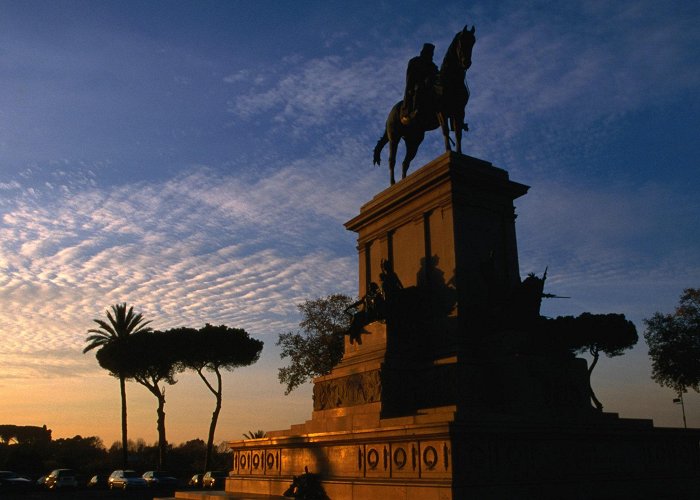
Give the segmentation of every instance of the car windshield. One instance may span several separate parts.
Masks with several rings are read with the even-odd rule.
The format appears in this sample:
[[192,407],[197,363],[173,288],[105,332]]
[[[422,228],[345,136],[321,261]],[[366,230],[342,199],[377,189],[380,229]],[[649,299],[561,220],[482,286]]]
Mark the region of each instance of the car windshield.
[[123,476],[123,477],[128,478],[133,478],[140,477],[135,471],[131,470],[124,471]]
[[74,472],[71,470],[60,470],[62,471],[58,471],[57,477],[61,478],[74,475]]

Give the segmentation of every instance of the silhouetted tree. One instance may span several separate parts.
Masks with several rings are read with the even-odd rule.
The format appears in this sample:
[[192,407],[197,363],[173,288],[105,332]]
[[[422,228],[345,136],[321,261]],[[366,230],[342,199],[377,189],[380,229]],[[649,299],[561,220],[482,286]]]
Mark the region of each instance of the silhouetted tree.
[[[107,451],[100,438],[94,436],[84,437],[77,435],[71,438],[60,438],[52,441],[30,440],[8,444],[0,441],[0,470],[13,470],[27,477],[37,477],[53,469],[60,468],[70,468],[78,471],[81,476],[87,478],[95,474],[102,473],[121,468],[122,441],[115,441]],[[169,448],[168,455],[168,469],[175,477],[185,477],[191,475],[193,471],[205,471],[203,463],[207,443],[200,439],[195,439]],[[128,440],[130,463],[138,465],[139,470],[156,469],[158,460],[158,443],[149,446],[144,439]],[[230,470],[232,463],[232,456],[226,442],[214,448],[210,470]],[[0,498],[5,500],[7,492],[0,487]],[[7,498],[16,498],[12,494]],[[34,495],[26,494],[28,498]],[[75,496],[69,494],[66,498]]]
[[[106,310],[107,321],[96,319],[92,320],[100,326],[87,332],[92,334],[85,339],[88,344],[84,349],[83,354],[95,348],[101,348],[126,340],[130,335],[140,332],[146,332],[152,329],[147,326],[151,321],[145,321],[141,313],[134,315],[133,306],[128,308],[126,303],[111,305],[111,312]],[[122,436],[123,466],[128,468],[127,433],[127,409],[125,383],[126,379],[119,365],[117,364],[109,371],[120,380]]]
[[[253,364],[258,360],[263,347],[262,341],[251,338],[247,332],[242,329],[230,328],[224,325],[216,326],[207,324],[199,330],[187,329],[177,329],[169,332],[179,338],[178,342],[181,347],[181,362],[185,367],[195,370],[207,388],[215,396],[215,405],[209,429],[205,461],[205,470],[210,467],[214,444],[214,436],[222,403],[222,370],[231,371],[236,368]],[[213,374],[215,380],[211,381],[207,377],[207,372]]]
[[247,439],[258,439],[266,437],[266,432],[262,430],[259,430],[255,431],[250,431],[246,433],[242,435]]
[[[31,475],[41,472],[44,468],[44,464],[48,455],[48,447],[44,445],[37,445],[33,443],[18,443],[10,444],[0,443],[0,470],[11,470],[19,473],[23,475]],[[5,488],[0,488],[0,498],[5,498],[3,491]]]
[[690,388],[700,393],[700,289],[687,288],[682,294],[676,310],[671,314],[654,313],[652,317],[644,320],[646,326],[645,339],[649,347],[649,353],[652,363],[652,379],[662,386],[673,388],[681,396]]
[[51,441],[51,430],[44,425],[43,427],[33,426],[0,425],[0,443],[4,443],[9,444],[13,442],[20,444],[47,443]]
[[104,446],[102,440],[97,436],[84,437],[77,435],[72,438],[58,439],[52,442],[50,458],[56,467],[63,467],[79,470],[84,474],[89,475],[103,471],[107,465],[107,451]]
[[344,348],[344,336],[350,326],[351,318],[343,311],[355,301],[350,297],[342,294],[334,294],[326,297],[307,301],[297,306],[302,316],[298,331],[279,334],[277,345],[282,347],[281,358],[289,357],[291,361],[289,366],[280,368],[278,374],[279,383],[286,384],[285,394],[289,394],[292,390],[316,376],[327,374],[342,359]]
[[171,470],[179,468],[185,470],[189,473],[193,471],[206,471],[203,460],[206,454],[206,443],[201,439],[193,439],[172,448],[169,458],[169,467]]
[[148,389],[156,398],[158,402],[157,410],[157,420],[159,455],[159,468],[164,467],[166,462],[167,444],[165,422],[165,384],[161,388],[161,383],[176,384],[175,375],[181,353],[177,344],[171,340],[172,336],[162,332],[147,331],[149,332],[139,332],[130,336],[126,341],[107,345],[98,351],[97,358],[101,366],[114,374],[117,369],[127,378],[131,378]]
[[546,322],[548,328],[555,333],[552,339],[556,342],[560,342],[573,352],[580,354],[587,353],[593,357],[588,369],[590,396],[596,407],[602,411],[603,406],[596,396],[590,384],[590,377],[602,353],[609,357],[620,356],[626,350],[631,348],[637,343],[638,339],[636,328],[632,322],[627,320],[623,314],[593,314],[585,312],[577,317],[568,316],[555,318]]

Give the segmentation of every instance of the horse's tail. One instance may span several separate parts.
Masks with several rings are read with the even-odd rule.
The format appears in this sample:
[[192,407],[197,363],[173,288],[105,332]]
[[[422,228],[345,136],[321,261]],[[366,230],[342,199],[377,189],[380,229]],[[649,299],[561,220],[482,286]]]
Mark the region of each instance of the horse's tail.
[[385,129],[383,136],[378,140],[373,153],[373,165],[380,165],[380,155],[383,148],[389,141],[388,135]]

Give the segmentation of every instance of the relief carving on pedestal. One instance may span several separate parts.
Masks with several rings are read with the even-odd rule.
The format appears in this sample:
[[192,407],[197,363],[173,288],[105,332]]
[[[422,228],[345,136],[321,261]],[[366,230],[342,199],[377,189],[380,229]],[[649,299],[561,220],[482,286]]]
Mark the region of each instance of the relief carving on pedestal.
[[315,383],[313,391],[314,411],[353,406],[380,401],[381,397],[381,376],[379,370],[374,370],[366,372],[354,374],[348,376],[326,381]]

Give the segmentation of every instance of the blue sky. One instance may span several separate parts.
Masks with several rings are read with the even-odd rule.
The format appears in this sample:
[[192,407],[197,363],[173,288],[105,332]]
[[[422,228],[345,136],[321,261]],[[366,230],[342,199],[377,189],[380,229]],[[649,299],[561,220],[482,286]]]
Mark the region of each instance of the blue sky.
[[[286,397],[275,376],[280,363],[275,337],[298,323],[296,303],[334,292],[357,293],[356,239],[341,226],[388,183],[387,166],[372,167],[371,154],[390,107],[402,97],[406,62],[428,41],[435,43],[438,62],[456,30],[475,23],[477,40],[468,77],[471,93],[464,151],[508,170],[512,179],[533,187],[516,205],[521,274],[549,269],[548,291],[573,297],[544,303],[546,315],[621,312],[636,323],[641,337],[644,317],[673,308],[683,288],[700,286],[698,172],[700,116],[700,7],[694,2],[380,2],[301,2],[207,1],[190,2],[0,1],[0,398],[0,422],[49,426],[57,437],[97,434],[109,444],[119,435],[118,388],[91,356],[81,354],[86,331],[110,304],[127,300],[160,328],[221,323],[246,329],[266,343],[260,363],[226,377],[224,412],[216,439],[236,439],[246,430],[283,428],[311,417],[310,387]],[[592,381],[606,409],[628,417],[652,417],[658,425],[681,425],[679,409],[670,402],[674,394],[651,383],[646,346],[642,343],[624,357],[601,360]],[[184,373],[167,393],[169,440],[177,442],[206,435],[212,401],[197,378]],[[129,384],[130,436],[155,441],[155,401],[142,387]],[[430,133],[414,162],[414,169],[442,153],[441,136]],[[700,427],[700,396],[687,396],[688,423]]]

